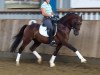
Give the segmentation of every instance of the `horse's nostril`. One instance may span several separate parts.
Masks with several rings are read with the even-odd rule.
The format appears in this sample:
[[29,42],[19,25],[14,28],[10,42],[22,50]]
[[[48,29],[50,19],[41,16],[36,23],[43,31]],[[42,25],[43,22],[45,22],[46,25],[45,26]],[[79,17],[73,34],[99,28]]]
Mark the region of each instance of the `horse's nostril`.
[[79,32],[75,30],[74,31],[74,35],[77,36],[79,35]]
[[80,35],[78,34],[74,35],[76,36]]

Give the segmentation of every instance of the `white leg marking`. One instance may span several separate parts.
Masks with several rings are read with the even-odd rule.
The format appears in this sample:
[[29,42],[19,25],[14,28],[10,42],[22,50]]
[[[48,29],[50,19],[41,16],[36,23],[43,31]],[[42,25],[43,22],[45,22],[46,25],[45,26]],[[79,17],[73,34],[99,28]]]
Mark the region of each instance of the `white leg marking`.
[[79,58],[79,60],[80,58],[82,63],[86,63],[87,60],[79,53],[79,51],[74,52],[76,53],[76,54]]
[[49,62],[50,62],[50,67],[54,67],[55,65],[54,61],[55,61],[56,56],[52,55],[52,56]]
[[16,61],[16,65],[19,66],[19,63],[21,54],[18,53],[17,56]]
[[38,60],[39,65],[42,61],[42,57],[39,55],[40,54],[35,51],[33,51],[33,53],[38,59]]

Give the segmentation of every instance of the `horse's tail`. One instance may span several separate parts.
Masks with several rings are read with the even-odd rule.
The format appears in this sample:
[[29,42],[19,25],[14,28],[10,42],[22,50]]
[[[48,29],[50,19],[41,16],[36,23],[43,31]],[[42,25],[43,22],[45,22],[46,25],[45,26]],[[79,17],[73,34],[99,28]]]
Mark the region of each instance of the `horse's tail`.
[[18,34],[14,37],[15,39],[10,48],[10,52],[15,52],[16,49],[20,43],[22,39],[24,31],[27,26],[28,25],[24,25],[20,30]]

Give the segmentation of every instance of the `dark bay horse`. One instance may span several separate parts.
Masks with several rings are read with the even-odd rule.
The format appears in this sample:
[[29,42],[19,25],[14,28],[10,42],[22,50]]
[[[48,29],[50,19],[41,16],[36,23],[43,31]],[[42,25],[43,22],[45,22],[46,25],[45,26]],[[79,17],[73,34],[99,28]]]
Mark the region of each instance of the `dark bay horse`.
[[[53,54],[49,62],[50,62],[50,67],[54,67],[55,65],[54,61],[56,57],[58,52],[62,46],[66,46],[67,47],[71,50],[76,53],[76,54],[83,63],[86,62],[86,59],[80,54],[78,50],[69,43],[68,43],[70,31],[73,29],[74,34],[75,36],[79,35],[79,31],[82,23],[82,16],[78,16],[80,15],[73,13],[69,13],[65,15],[65,16],[58,20],[57,24],[58,28],[57,26],[57,32],[55,36],[54,35],[55,42],[56,40],[57,45]],[[39,63],[42,61],[42,57],[39,55],[37,51],[34,50],[42,43],[47,44],[48,44],[48,37],[43,36],[39,33],[39,29],[40,25],[36,23],[32,23],[31,25],[24,25],[16,36],[15,39],[15,40],[12,45],[11,48],[11,52],[15,52],[16,49],[21,41],[22,40],[23,42],[20,48],[19,49],[16,60],[16,64],[19,65],[20,57],[22,52],[27,45],[28,45],[33,39],[34,43],[30,48],[30,49],[37,58]]]

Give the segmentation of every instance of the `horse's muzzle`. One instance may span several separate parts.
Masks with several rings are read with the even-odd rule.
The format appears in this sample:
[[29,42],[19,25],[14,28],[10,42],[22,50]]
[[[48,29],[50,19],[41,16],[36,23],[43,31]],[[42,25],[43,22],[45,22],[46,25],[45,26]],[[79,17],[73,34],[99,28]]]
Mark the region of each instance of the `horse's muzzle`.
[[77,36],[79,35],[79,31],[78,30],[74,30],[74,35]]

